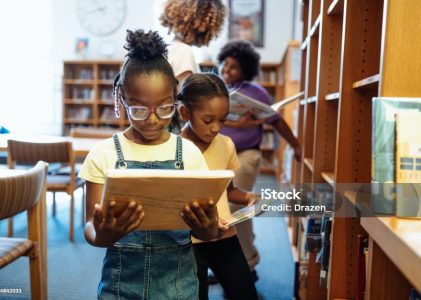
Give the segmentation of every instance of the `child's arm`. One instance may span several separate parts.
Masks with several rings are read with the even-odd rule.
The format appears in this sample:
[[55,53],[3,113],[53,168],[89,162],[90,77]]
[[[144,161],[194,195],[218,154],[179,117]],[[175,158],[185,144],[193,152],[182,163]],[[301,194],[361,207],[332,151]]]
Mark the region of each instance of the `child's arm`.
[[232,182],[231,182],[227,189],[227,193],[228,201],[237,204],[251,206],[255,204],[259,199],[259,197],[253,193],[251,192],[246,192],[242,190],[235,187],[234,186]]
[[186,203],[182,210],[181,215],[186,224],[192,229],[192,235],[197,238],[204,241],[215,239],[219,237],[221,231],[225,231],[230,228],[218,220],[218,215],[216,205],[213,200],[209,200],[205,208],[202,208],[196,200],[191,203]]
[[144,212],[141,205],[136,205],[136,201],[131,201],[121,215],[117,218],[114,217],[114,211],[115,202],[111,202],[104,214],[99,203],[102,195],[104,185],[87,181],[86,192],[86,214],[88,222],[86,224],[84,232],[85,238],[89,244],[99,247],[110,247],[117,241],[140,226],[144,217]]

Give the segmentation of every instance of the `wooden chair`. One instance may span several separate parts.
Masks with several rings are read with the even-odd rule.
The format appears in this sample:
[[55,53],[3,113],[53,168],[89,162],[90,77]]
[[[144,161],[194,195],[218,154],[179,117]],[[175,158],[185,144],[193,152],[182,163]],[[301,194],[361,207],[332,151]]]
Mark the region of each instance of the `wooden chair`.
[[[80,187],[84,188],[85,181],[83,179],[76,177],[74,156],[71,142],[65,141],[46,143],[41,143],[13,140],[8,140],[8,164],[11,169],[15,168],[16,164],[23,163],[35,163],[40,160],[50,163],[60,163],[70,168],[69,174],[49,175],[47,177],[47,191],[53,192],[53,217],[55,214],[55,192],[67,192],[70,196],[70,224],[69,237],[72,242],[74,239],[74,190]],[[9,227],[8,232],[9,236],[13,236],[13,223],[12,219],[9,219]],[[84,192],[83,190],[82,205],[82,223],[84,223],[84,215],[83,211],[85,210]]]
[[14,174],[7,170],[2,171],[10,174],[0,174],[0,220],[6,219],[25,211],[27,211],[28,225],[28,239],[18,238],[0,238],[0,269],[6,266],[22,256],[29,256],[29,261],[30,275],[31,299],[47,299],[47,248],[45,200],[47,165],[45,162],[39,162],[32,169]]

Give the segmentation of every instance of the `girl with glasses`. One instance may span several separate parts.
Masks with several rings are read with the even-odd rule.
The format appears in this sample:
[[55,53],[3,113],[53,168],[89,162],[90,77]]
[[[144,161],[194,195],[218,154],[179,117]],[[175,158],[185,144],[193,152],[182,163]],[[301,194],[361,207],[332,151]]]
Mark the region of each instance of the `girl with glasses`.
[[[191,225],[191,230],[163,231],[142,231],[141,226],[144,215],[148,213],[136,201],[131,201],[120,216],[115,217],[113,211],[116,202],[112,202],[105,212],[101,212],[100,202],[107,169],[120,168],[140,168],[202,170],[208,168],[200,151],[191,142],[169,133],[167,129],[176,116],[175,101],[177,81],[166,58],[166,45],[156,32],[128,31],[125,48],[128,52],[124,63],[114,83],[115,113],[118,118],[120,103],[125,107],[130,123],[129,128],[100,143],[90,152],[78,176],[87,180],[87,211],[88,221],[84,232],[86,240],[93,246],[108,248],[103,262],[102,277],[98,289],[98,299],[196,299],[198,294],[198,284],[194,259],[191,249],[190,234],[204,240],[214,239],[218,234],[218,225],[217,212],[213,201],[209,201],[208,207],[205,211],[196,203],[187,204],[182,210],[182,215],[187,224]],[[221,225],[221,229],[226,230],[226,226]]]
[[[227,89],[224,83],[217,75],[208,73],[190,75],[183,81],[178,98],[180,104],[179,108],[181,117],[186,123],[181,132],[181,136],[192,141],[202,152],[210,169],[219,170],[224,169],[237,170],[240,166],[234,144],[229,137],[219,134],[227,117],[229,109],[229,97]],[[208,300],[208,282],[207,273],[210,268],[223,288],[228,299],[239,300],[254,300],[258,299],[254,283],[245,257],[243,253],[234,227],[230,227],[220,239],[206,242],[198,239],[193,239],[193,247],[197,263],[199,282],[199,300]],[[254,204],[258,197],[250,192],[245,192],[234,187],[232,182],[226,191],[218,202],[218,213],[222,220],[228,220],[231,215],[228,201],[244,206]]]

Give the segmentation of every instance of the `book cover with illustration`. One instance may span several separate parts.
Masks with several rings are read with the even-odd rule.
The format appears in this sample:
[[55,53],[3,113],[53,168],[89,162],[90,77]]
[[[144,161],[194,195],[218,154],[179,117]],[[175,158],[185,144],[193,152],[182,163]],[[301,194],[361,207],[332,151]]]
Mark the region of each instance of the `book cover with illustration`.
[[399,217],[414,218],[421,218],[421,129],[421,112],[417,111],[407,111],[397,113],[396,118],[396,198],[396,215]]
[[421,111],[421,98],[393,98],[379,97],[373,98],[372,115],[372,177],[373,189],[372,206],[375,213],[386,214],[394,214],[396,207],[395,165],[395,117],[398,112],[411,110],[414,111]]

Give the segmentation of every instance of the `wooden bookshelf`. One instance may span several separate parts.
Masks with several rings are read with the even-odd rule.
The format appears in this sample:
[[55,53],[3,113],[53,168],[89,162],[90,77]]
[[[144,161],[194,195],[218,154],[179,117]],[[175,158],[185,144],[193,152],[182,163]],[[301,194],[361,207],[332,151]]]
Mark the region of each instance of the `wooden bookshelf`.
[[[337,191],[338,183],[369,183],[371,179],[371,141],[372,97],[421,97],[421,87],[419,83],[421,64],[421,32],[418,28],[421,8],[421,2],[416,0],[401,1],[397,0],[306,0],[302,2],[303,40],[301,44],[301,77],[299,87],[306,94],[299,104],[298,138],[302,145],[302,163],[296,175],[295,181],[305,183],[329,183]],[[421,221],[399,219],[392,217],[360,217],[356,215],[348,217],[333,217],[330,256],[327,287],[318,287],[319,277],[314,275],[318,265],[310,254],[306,265],[309,271],[300,288],[307,299],[356,299],[356,275],[358,264],[355,250],[358,235],[369,235],[366,292],[366,299],[407,299],[411,285],[421,291]],[[364,198],[348,191],[345,196],[351,206],[355,206],[364,215],[370,211],[370,193]],[[291,243],[296,246],[299,229],[291,220]]]
[[112,96],[112,87],[114,78],[119,71],[121,65],[121,61],[104,60],[92,61],[65,61],[63,65],[63,134],[68,135],[72,127],[98,127],[113,128],[122,130],[129,124],[122,107],[120,119],[114,118],[114,104]]

